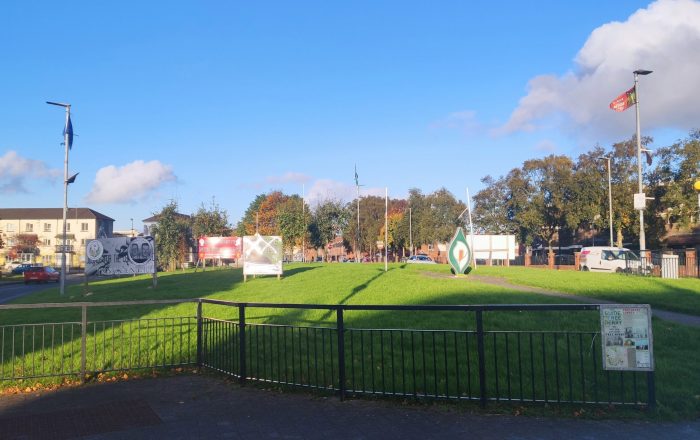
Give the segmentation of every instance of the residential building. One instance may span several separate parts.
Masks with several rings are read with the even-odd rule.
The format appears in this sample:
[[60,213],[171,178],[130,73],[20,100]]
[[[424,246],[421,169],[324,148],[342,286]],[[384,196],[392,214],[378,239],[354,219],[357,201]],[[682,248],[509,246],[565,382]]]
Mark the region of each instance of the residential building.
[[[57,267],[61,265],[61,255],[60,251],[63,244],[63,208],[0,208],[0,235],[4,243],[4,247],[0,249],[0,267],[11,261],[12,249],[21,237],[36,236],[36,249],[31,252],[24,252],[14,256],[17,260]],[[69,208],[67,212],[66,229],[67,247],[67,267],[80,267],[84,265],[85,247],[86,242],[101,236],[112,237],[114,219],[89,208]]]

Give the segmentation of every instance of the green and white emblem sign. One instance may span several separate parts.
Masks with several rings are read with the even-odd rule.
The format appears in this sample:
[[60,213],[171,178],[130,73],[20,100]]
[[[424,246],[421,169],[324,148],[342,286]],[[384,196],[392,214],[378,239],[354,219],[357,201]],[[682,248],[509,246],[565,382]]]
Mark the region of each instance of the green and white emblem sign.
[[458,227],[448,249],[448,260],[455,274],[467,274],[471,271],[472,251],[468,244],[461,227]]

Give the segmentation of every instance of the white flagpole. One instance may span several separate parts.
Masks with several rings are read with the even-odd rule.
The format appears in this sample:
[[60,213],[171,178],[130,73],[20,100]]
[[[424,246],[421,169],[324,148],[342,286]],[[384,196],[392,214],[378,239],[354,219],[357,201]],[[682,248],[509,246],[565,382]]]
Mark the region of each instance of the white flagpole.
[[385,257],[385,272],[389,271],[388,270],[388,187],[385,187],[385,238],[384,243]]
[[[302,184],[302,215],[304,226],[302,238],[302,263],[305,262],[305,237],[306,229],[305,208],[305,184]],[[292,257],[292,262],[294,259],[292,255]]]
[[471,251],[472,265],[472,269],[476,268],[475,258],[474,237],[472,218],[471,209],[471,204],[469,192],[468,187],[466,188],[467,200],[467,205],[469,221],[470,231],[470,241]]

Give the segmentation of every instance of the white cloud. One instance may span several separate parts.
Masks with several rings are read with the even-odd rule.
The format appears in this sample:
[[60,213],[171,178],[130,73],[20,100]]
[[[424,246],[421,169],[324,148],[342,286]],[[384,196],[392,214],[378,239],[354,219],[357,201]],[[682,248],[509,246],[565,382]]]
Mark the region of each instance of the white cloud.
[[10,150],[0,157],[0,193],[10,194],[15,193],[27,193],[25,186],[25,180],[30,179],[38,179],[55,180],[60,177],[60,170],[56,169],[51,169],[42,161],[24,158],[19,155],[16,151]]
[[535,150],[543,152],[554,152],[556,149],[556,145],[551,141],[547,139],[544,139],[537,143],[535,147]]
[[292,172],[288,172],[280,176],[270,176],[266,178],[265,183],[273,185],[291,183],[302,184],[307,183],[310,179],[310,177],[306,175],[301,173]]
[[658,0],[644,9],[638,10],[625,21],[607,23],[594,30],[575,58],[576,69],[562,76],[543,75],[530,79],[527,95],[522,98],[506,124],[495,131],[500,134],[532,130],[554,118],[564,115],[570,128],[580,133],[624,137],[634,133],[634,108],[620,114],[609,109],[608,104],[617,96],[634,85],[632,71],[639,69],[653,70],[653,75],[641,77],[639,89],[641,120],[644,131],[662,126],[686,130],[696,127],[700,118],[700,80],[700,2],[689,0]]
[[136,201],[145,197],[164,183],[177,180],[171,167],[156,160],[148,162],[138,160],[120,167],[112,165],[101,168],[96,175],[92,190],[86,197],[86,202],[93,203],[123,203]]
[[476,117],[476,112],[472,110],[465,110],[463,111],[453,112],[446,117],[430,124],[430,128],[435,129],[442,129],[444,128],[460,130],[469,133],[476,131],[482,128],[482,124],[479,123]]
[[[357,190],[355,186],[350,184],[329,179],[319,179],[314,182],[312,186],[307,192],[305,199],[310,206],[314,206],[319,203],[329,200],[338,200],[344,202],[349,202],[357,197]],[[360,186],[360,197],[371,195],[378,196],[385,196],[385,188],[370,188]]]

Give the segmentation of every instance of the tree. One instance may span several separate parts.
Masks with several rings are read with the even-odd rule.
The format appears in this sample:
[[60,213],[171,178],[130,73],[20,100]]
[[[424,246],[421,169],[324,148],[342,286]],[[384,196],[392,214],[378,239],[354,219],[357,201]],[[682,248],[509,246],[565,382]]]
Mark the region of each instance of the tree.
[[697,196],[693,189],[693,183],[697,179],[700,168],[700,130],[693,130],[688,137],[668,147],[659,149],[656,154],[659,159],[658,164],[654,170],[648,174],[651,192],[654,197],[651,208],[657,214],[649,220],[650,229],[657,233],[651,236],[658,238],[662,237],[670,230],[687,231],[695,224],[700,222],[698,215]]
[[171,201],[156,215],[157,219],[157,223],[151,228],[152,233],[156,241],[157,261],[166,267],[170,270],[174,270],[179,263],[183,263],[187,254],[189,248],[192,244],[191,228],[188,220],[186,220],[177,211],[178,206],[176,202]]
[[301,197],[297,195],[293,195],[288,197],[283,201],[277,205],[277,209],[276,220],[278,232],[282,238],[284,246],[287,250],[292,251],[295,246],[302,244],[302,239],[306,233],[304,217],[307,210]]
[[245,212],[243,217],[236,226],[236,233],[238,236],[253,235],[256,231],[256,219],[261,205],[268,195],[259,193],[251,203]]
[[608,197],[608,178],[607,161],[600,158],[606,155],[605,149],[596,145],[593,149],[579,156],[574,166],[572,187],[570,188],[571,202],[566,214],[566,223],[574,230],[583,230],[588,231],[605,229],[609,228]]
[[551,155],[541,159],[535,159],[526,161],[523,166],[523,171],[533,191],[530,196],[530,206],[524,210],[521,220],[534,236],[538,237],[548,244],[549,250],[556,235],[560,241],[565,228],[575,230],[575,226],[571,225],[567,222],[567,213],[572,207],[572,193],[573,181],[572,174],[573,162],[566,156],[559,156]]
[[20,258],[21,254],[30,254],[39,255],[40,251],[37,245],[39,240],[37,234],[17,234],[14,239],[14,245],[10,249],[8,254],[11,259],[16,259]]
[[507,179],[502,177],[497,180],[488,175],[480,180],[486,187],[475,194],[474,198],[473,220],[477,231],[489,234],[514,234],[517,230],[517,225],[509,214],[508,206],[510,197],[510,190]]
[[195,239],[203,236],[228,236],[232,232],[228,222],[228,215],[226,211],[221,209],[213,200],[208,210],[203,203],[196,213],[192,215],[192,234]]
[[350,212],[344,208],[340,201],[332,200],[328,200],[317,205],[313,212],[309,228],[309,235],[311,244],[316,248],[326,248],[329,243],[348,229],[349,217]]

